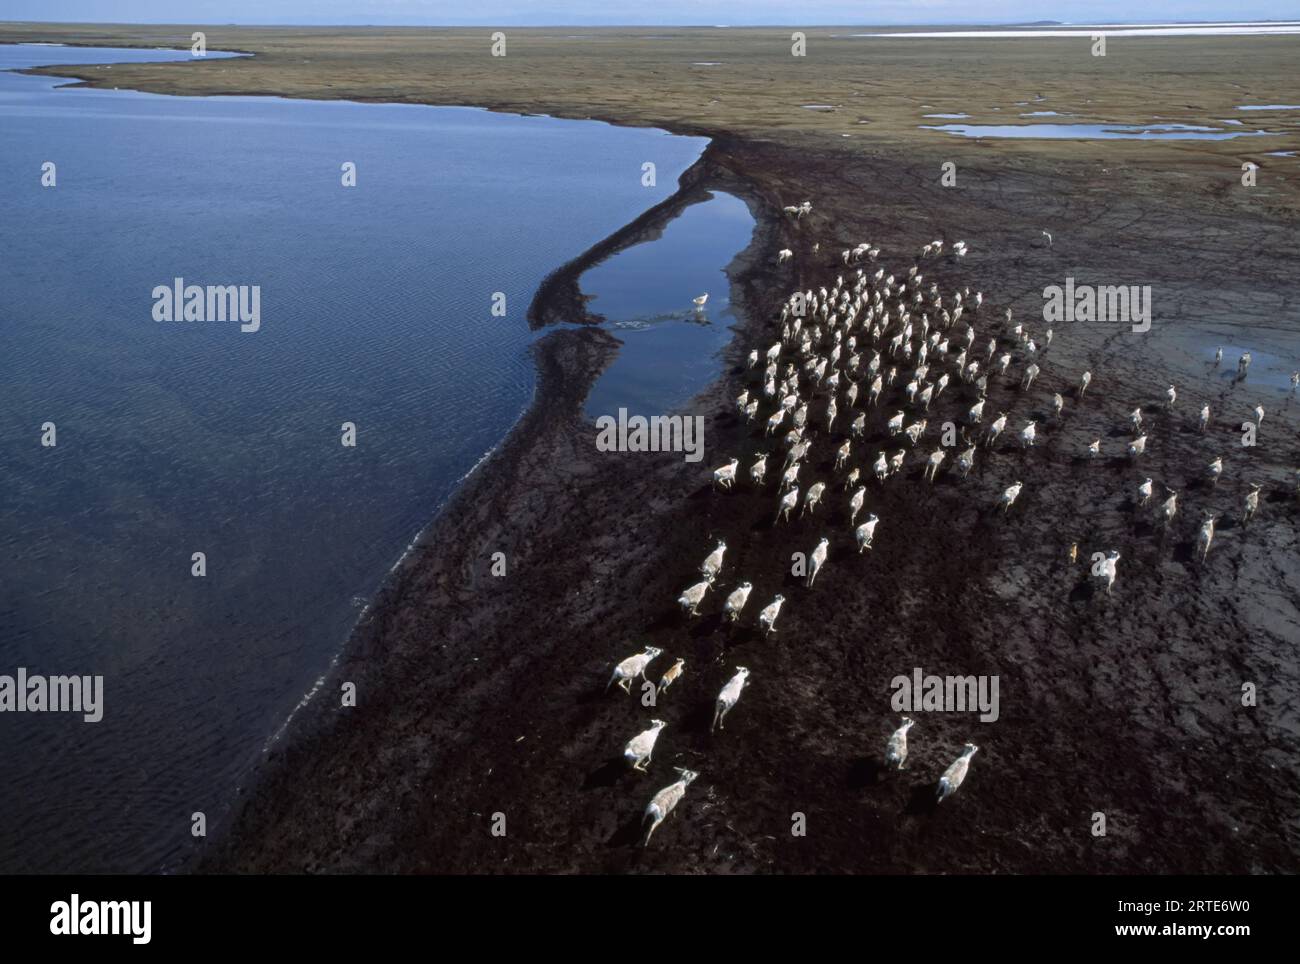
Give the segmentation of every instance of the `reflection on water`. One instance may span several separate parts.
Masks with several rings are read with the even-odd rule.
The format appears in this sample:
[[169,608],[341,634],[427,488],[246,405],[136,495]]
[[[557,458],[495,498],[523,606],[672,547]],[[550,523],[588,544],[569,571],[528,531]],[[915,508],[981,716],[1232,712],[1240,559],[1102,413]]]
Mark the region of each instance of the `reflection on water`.
[[[732,195],[716,192],[709,200],[690,206],[666,226],[660,238],[631,247],[590,270],[581,279],[582,290],[593,297],[589,308],[608,319],[607,328],[623,342],[617,357],[591,389],[585,411],[594,418],[626,407],[631,414],[655,415],[675,411],[714,380],[720,370],[720,353],[731,339],[729,282],[724,269],[750,242],[755,224],[746,204]],[[706,293],[710,296],[701,310],[693,306],[693,299]]]
[[1251,363],[1242,384],[1251,388],[1268,388],[1290,393],[1290,377],[1300,364],[1296,357],[1283,356],[1256,346],[1252,348],[1232,343],[1217,343],[1213,346],[1203,339],[1200,343],[1200,352],[1205,357],[1207,366],[1213,363],[1215,349],[1223,347],[1223,363],[1215,373],[1219,379],[1230,382],[1236,378],[1238,359],[1248,351],[1251,356]]

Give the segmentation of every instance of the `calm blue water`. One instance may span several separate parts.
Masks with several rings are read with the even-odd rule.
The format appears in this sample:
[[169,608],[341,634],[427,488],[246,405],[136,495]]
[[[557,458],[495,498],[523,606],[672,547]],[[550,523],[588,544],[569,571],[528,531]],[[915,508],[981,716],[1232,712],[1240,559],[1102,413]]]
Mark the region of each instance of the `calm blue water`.
[[[585,273],[579,282],[584,293],[593,297],[589,309],[608,318],[607,329],[624,343],[616,359],[592,387],[585,409],[593,418],[627,408],[630,414],[655,415],[677,410],[714,379],[720,367],[719,354],[731,339],[730,285],[724,269],[734,256],[749,245],[756,224],[744,201],[720,191],[707,200],[687,208],[665,228],[660,238],[627,249]],[[706,293],[710,296],[701,310],[694,307],[693,298]]]
[[[104,674],[105,720],[92,726],[65,714],[0,714],[0,870],[155,871],[188,853],[191,812],[217,817],[265,744],[339,649],[366,598],[465,473],[505,435],[530,400],[535,381],[524,310],[543,276],[667,196],[706,142],[656,131],[462,109],[236,98],[179,98],[56,87],[59,81],[0,72],[0,322],[2,326],[0,430],[0,672]],[[179,276],[189,283],[261,285],[261,331],[243,334],[235,322],[155,323],[151,290]],[[0,47],[0,66],[163,59],[158,51]],[[659,187],[641,186],[641,164],[657,163]],[[358,187],[339,185],[344,161],[356,162]],[[207,577],[191,577],[191,553],[207,555]],[[39,184],[45,161],[57,164],[57,188]],[[57,423],[57,447],[38,444],[46,421]],[[339,444],[345,420],[357,426],[356,448]],[[507,317],[490,313],[492,293],[506,293]],[[682,296],[707,282],[687,271]]]

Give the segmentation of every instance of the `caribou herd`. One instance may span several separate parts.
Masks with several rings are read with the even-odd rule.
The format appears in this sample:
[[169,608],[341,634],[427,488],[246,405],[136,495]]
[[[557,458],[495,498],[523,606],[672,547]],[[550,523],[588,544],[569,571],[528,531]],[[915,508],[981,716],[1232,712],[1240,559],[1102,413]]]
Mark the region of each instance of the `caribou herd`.
[[[994,446],[1009,424],[1005,410],[985,425],[985,404],[994,379],[1024,399],[1033,391],[1055,333],[1049,328],[1036,337],[1007,310],[990,318],[983,292],[961,286],[944,291],[921,270],[943,258],[945,242],[937,239],[923,246],[916,262],[901,276],[879,264],[882,247],[867,240],[843,249],[825,270],[825,284],[790,291],[771,321],[772,343],[748,352],[748,384],[735,401],[736,412],[760,447],[742,474],[740,457],[732,457],[711,473],[717,499],[743,484],[771,495],[774,527],[789,521],[793,512],[816,519],[824,500],[847,494],[848,532],[827,529],[807,557],[805,591],[811,594],[836,542],[851,542],[859,556],[872,548],[881,521],[874,512],[857,521],[868,502],[869,486],[860,483],[864,469],[877,487],[904,483],[904,467],[929,435],[940,436],[925,460],[920,480],[931,487],[945,468],[956,484],[973,487],[973,501],[983,500],[991,517],[1011,516],[1025,488],[1021,481],[983,495],[969,477],[977,459],[1005,458]],[[675,600],[686,620],[699,618],[703,610],[719,611],[728,625],[751,620],[765,639],[776,633],[785,597],[777,593],[763,606],[750,605],[755,583],[736,579],[726,595],[715,589],[727,578],[728,544],[719,540],[699,566],[696,580]],[[655,793],[644,812],[645,843],[683,798],[698,772],[679,768],[679,779]],[[750,682],[750,670],[739,665],[715,698],[712,728],[720,731]],[[644,773],[665,723],[655,720],[627,743],[624,755],[631,767]],[[610,681],[628,692],[662,650],[648,647],[616,664]],[[1118,548],[1094,553],[1087,573],[1105,597],[1116,591]],[[937,781],[936,799],[942,802],[962,785],[977,747],[968,743]],[[1144,459],[1149,441],[1139,403],[1124,425],[1126,459],[1135,465]],[[887,739],[882,757],[887,767],[903,769],[912,720],[905,718]],[[1018,458],[1031,458],[1039,439],[1040,423],[1028,418],[1014,430]],[[1205,565],[1221,514],[1207,509],[1196,543],[1195,557]],[[1167,531],[1176,522],[1178,492],[1168,488],[1154,510],[1154,524]],[[1083,406],[1094,374],[1056,372],[1074,386],[1074,405]],[[1156,397],[1135,400],[1177,412],[1178,389],[1172,384]],[[1252,483],[1240,504],[1243,524],[1258,512],[1260,485]],[[862,446],[869,424],[883,418],[884,442],[874,453]],[[813,451],[834,456],[829,476],[813,478]],[[678,658],[658,684],[659,695],[684,674],[685,661]],[[1136,506],[1145,512],[1153,497],[1153,479],[1145,478],[1137,487]],[[1214,492],[1225,470],[1225,459],[1216,456],[1204,472]],[[1044,432],[1059,422],[1066,402],[1058,391],[1049,397],[1053,415]],[[947,422],[934,407],[953,385],[953,413]],[[800,223],[813,208],[810,201],[783,209]],[[948,245],[950,264],[968,256],[965,241]],[[1102,441],[1096,438],[1080,456],[1084,461],[1102,456]],[[1203,433],[1212,420],[1208,404],[1200,409],[1196,429]],[[1244,379],[1252,359],[1248,351],[1239,358],[1236,379]],[[783,267],[795,254],[783,247],[775,260]],[[1252,414],[1256,429],[1261,429],[1265,411],[1259,405]],[[1068,549],[1071,566],[1079,556],[1077,542]],[[782,470],[769,483],[769,466],[778,463]],[[1299,372],[1290,379],[1293,395],[1300,384]],[[1295,495],[1300,499],[1300,470],[1296,470]],[[885,415],[887,398],[898,398]]]

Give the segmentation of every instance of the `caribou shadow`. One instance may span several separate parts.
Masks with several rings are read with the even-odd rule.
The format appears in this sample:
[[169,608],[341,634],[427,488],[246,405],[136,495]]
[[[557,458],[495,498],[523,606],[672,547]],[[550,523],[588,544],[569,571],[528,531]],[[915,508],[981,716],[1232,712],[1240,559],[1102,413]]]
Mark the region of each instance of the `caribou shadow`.
[[876,785],[880,783],[885,769],[878,760],[872,757],[862,757],[852,761],[847,776],[847,787],[857,790]]

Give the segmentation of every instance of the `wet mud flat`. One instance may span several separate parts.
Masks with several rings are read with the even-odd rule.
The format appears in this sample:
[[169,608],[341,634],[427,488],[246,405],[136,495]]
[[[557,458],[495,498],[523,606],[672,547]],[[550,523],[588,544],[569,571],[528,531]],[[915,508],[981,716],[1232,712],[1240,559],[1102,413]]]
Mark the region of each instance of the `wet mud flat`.
[[[1245,209],[1230,194],[1189,196],[1160,172],[1133,171],[1118,193],[1103,162],[1051,153],[1013,166],[966,147],[961,166],[967,190],[943,192],[926,176],[957,149],[851,152],[833,138],[812,136],[800,146],[729,137],[716,140],[683,188],[741,185],[760,219],[752,247],[731,266],[737,326],[724,377],[685,408],[705,418],[706,461],[692,466],[675,453],[600,453],[581,400],[618,345],[599,328],[556,331],[537,342],[539,384],[534,407],[434,523],[373,605],[321,692],[270,755],[243,805],[196,867],[219,872],[531,872],[1234,873],[1294,871],[1299,863],[1300,547],[1292,472],[1300,463],[1295,401],[1276,389],[1228,380],[1179,349],[1201,318],[1295,342],[1297,281],[1287,251],[1295,226],[1284,208]],[[743,359],[780,335],[775,313],[791,289],[834,284],[840,249],[868,239],[882,246],[881,264],[902,277],[933,237],[968,240],[971,256],[922,265],[927,279],[986,292],[976,330],[1011,345],[1005,309],[1040,334],[1043,286],[1070,275],[1103,283],[1150,281],[1159,295],[1151,333],[1100,323],[1060,325],[1032,392],[1019,392],[1020,354],[1010,379],[991,379],[987,412],[1007,411],[1009,429],[964,482],[947,465],[931,488],[919,476],[941,421],[958,419],[975,398],[957,382],[931,409],[929,431],[899,477],[868,488],[866,510],[881,517],[872,551],[858,555],[838,480],[817,514],[774,527],[775,486],[713,490],[710,469],[778,446],[736,415],[734,396],[762,387]],[[927,673],[1000,677],[1000,718],[984,724],[975,713],[916,713],[906,770],[882,769],[884,741],[897,723],[889,681],[919,667]],[[664,649],[651,678],[683,656],[687,671],[653,710],[606,686],[612,664],[649,644]],[[529,313],[537,324],[583,310],[576,275],[610,250],[597,250],[555,274]],[[674,766],[701,773],[648,849],[638,846],[641,813],[653,792],[675,779]],[[723,575],[695,620],[674,603],[718,538],[729,546]],[[901,376],[854,443],[854,461],[869,475],[905,379]],[[1066,554],[1076,540],[1082,553],[1121,549],[1118,584],[1108,598]],[[1180,491],[1180,516],[1167,531],[1134,498],[1144,476]],[[647,776],[627,771],[620,750],[653,717],[667,721]],[[959,794],[935,807],[933,785],[967,740],[982,747]],[[739,663],[753,672],[722,732],[709,733],[714,697]],[[791,573],[791,552],[810,552],[824,534],[832,538],[829,562],[812,590]],[[827,436],[819,423],[807,479],[833,480],[831,461],[849,420]],[[1123,459],[1128,413],[1141,404],[1152,439],[1138,466]],[[747,617],[734,629],[720,620],[721,599],[742,579],[755,583]],[[1196,564],[1193,543],[1205,509],[1224,513],[1208,563]],[[775,635],[762,639],[752,617],[778,591],[787,598]],[[1256,447],[1242,448],[1240,424],[1258,401],[1268,410]],[[1007,517],[994,510],[998,493],[1018,479],[1025,490]],[[1238,521],[1248,483],[1264,485],[1257,518]],[[1038,419],[1038,446],[1022,453],[1014,436],[1025,420]],[[1226,472],[1216,488],[1201,482],[1205,465],[1221,454]],[[342,680],[357,684],[358,706],[336,706]],[[807,198],[815,209],[799,223],[779,211]],[[1083,402],[1073,390],[1085,367],[1095,378]],[[1207,434],[1194,430],[1203,403],[1216,414]],[[1180,391],[1172,414],[1161,404],[1168,383]],[[1081,458],[1093,438],[1102,438],[1103,459]],[[492,553],[505,553],[508,574],[492,576]],[[1243,684],[1257,688],[1257,706],[1242,707]],[[1091,835],[1096,812],[1106,814],[1107,836]],[[1062,418],[1051,416],[1052,392],[1066,397]],[[791,835],[794,814],[806,816],[807,835]],[[788,245],[796,257],[777,268],[775,251]],[[1039,237],[1044,223],[1058,226],[1053,246]],[[493,836],[494,814],[504,814],[506,835]],[[629,234],[654,231],[658,212]]]

